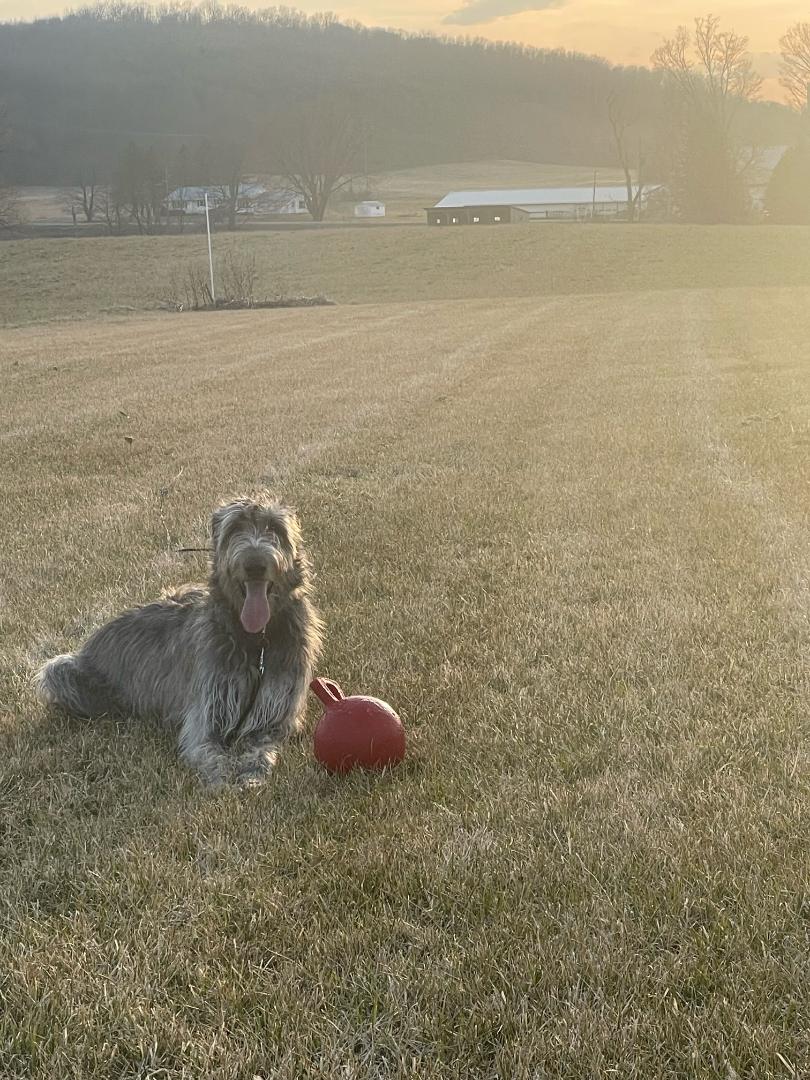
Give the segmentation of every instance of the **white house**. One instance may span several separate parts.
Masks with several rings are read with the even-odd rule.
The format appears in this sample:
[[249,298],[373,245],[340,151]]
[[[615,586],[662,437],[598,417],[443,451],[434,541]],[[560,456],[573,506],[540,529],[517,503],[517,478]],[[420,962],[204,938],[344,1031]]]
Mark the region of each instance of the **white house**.
[[301,194],[282,189],[267,190],[259,200],[257,208],[257,212],[272,214],[304,214],[308,212],[305,200]]
[[[305,202],[301,195],[284,189],[271,189],[260,183],[244,183],[239,186],[237,197],[237,213],[241,215],[254,214],[299,214],[307,212]],[[169,194],[165,204],[169,214],[201,215],[205,213],[205,195],[208,194],[209,209],[215,211],[228,202],[228,186],[209,185],[178,187]]]

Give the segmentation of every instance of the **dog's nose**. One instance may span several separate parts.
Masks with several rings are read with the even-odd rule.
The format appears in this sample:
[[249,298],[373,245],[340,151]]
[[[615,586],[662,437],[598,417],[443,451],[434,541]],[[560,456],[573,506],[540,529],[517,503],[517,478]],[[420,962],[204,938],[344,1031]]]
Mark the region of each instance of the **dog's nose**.
[[260,556],[249,556],[244,560],[243,569],[245,576],[249,579],[266,577],[270,568],[267,559]]

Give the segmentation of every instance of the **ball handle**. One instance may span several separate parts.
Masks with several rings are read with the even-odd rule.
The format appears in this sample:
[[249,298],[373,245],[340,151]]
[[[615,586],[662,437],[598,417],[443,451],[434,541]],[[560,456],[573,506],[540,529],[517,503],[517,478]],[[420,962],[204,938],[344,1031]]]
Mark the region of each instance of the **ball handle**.
[[326,707],[333,705],[343,700],[345,696],[340,687],[335,681],[323,678],[315,678],[310,684],[310,688]]

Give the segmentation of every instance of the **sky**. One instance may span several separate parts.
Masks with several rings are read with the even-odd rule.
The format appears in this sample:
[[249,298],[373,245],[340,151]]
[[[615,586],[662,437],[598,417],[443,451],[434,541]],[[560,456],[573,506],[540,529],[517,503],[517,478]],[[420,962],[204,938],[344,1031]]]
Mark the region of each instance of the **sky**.
[[[792,23],[810,18],[807,0],[707,0],[693,4],[686,0],[489,0],[320,0],[288,0],[289,5],[310,13],[332,9],[338,16],[365,24],[419,31],[480,36],[496,40],[511,40],[542,47],[558,47],[601,55],[616,63],[647,64],[654,48],[680,24],[690,24],[696,16],[711,12],[721,17],[723,25],[747,36],[758,69],[765,79],[764,96],[780,99],[781,93],[778,82],[779,38]],[[67,5],[53,0],[0,0],[0,20],[25,19],[62,13]],[[244,6],[252,8],[271,6],[272,0],[238,0]]]

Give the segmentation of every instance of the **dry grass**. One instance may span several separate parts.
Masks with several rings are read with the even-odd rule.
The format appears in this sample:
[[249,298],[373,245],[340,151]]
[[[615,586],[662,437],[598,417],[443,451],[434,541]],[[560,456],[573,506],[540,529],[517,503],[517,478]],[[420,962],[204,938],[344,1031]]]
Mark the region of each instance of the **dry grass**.
[[[232,247],[257,263],[256,295],[326,295],[341,303],[360,303],[579,294],[699,287],[810,285],[810,228],[780,227],[590,226],[554,223],[503,227],[442,229],[425,227],[252,234],[216,238],[217,261]],[[204,236],[144,237],[21,241],[0,243],[0,325],[90,317],[103,313],[128,312],[154,308],[192,261],[205,269],[207,258]]]
[[[0,415],[4,463],[0,819],[0,1075],[11,1077],[505,1078],[800,1077],[810,1070],[808,950],[808,502],[810,288],[668,291],[214,315],[141,317],[4,331]],[[31,664],[76,640],[103,616],[200,570],[172,553],[181,542],[202,541],[204,513],[222,493],[267,482],[298,504],[314,551],[330,636],[323,669],[350,689],[380,693],[398,706],[410,730],[410,762],[391,776],[330,780],[311,763],[307,742],[288,748],[270,787],[256,796],[207,798],[174,763],[168,740],[148,727],[69,723],[43,717],[26,684]]]
[[[505,159],[498,160],[441,164],[399,170],[383,175],[379,182],[380,191],[421,198],[440,198],[450,190],[462,190],[541,187],[548,186],[585,186],[592,184],[594,173],[593,166],[560,165],[518,161]],[[596,169],[599,184],[624,183],[623,173],[618,169],[601,167]]]

